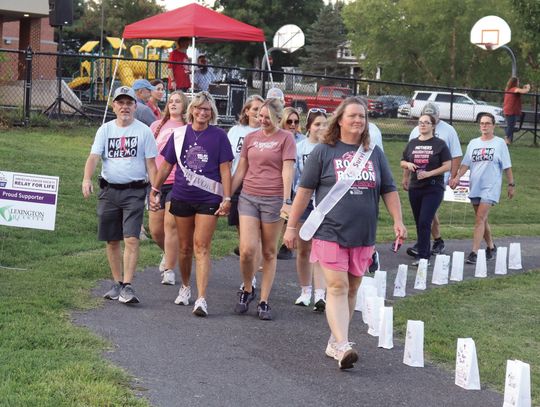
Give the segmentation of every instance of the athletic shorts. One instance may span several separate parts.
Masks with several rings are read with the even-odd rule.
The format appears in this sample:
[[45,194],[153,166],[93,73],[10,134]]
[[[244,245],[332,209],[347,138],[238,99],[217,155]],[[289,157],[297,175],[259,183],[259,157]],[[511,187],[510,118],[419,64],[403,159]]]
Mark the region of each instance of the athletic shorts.
[[372,262],[372,257],[374,250],[374,246],[362,246],[349,248],[343,247],[335,242],[326,241],[314,238],[312,241],[312,246],[310,258],[311,263],[319,262],[322,267],[335,271],[346,272],[357,277],[362,277],[368,269]]
[[254,217],[265,223],[274,223],[280,220],[280,211],[283,205],[283,197],[261,196],[257,196],[246,194],[242,192],[239,199],[238,208],[239,215]]
[[[173,185],[174,184],[163,184],[160,190],[160,208],[162,211],[165,207],[166,203],[171,201],[171,196]],[[150,203],[150,194],[148,194],[148,200],[147,204],[149,207]]]
[[108,186],[99,189],[97,213],[98,215],[98,239],[102,241],[120,241],[127,237],[139,237],[143,220],[145,200],[146,196],[146,188],[137,188],[115,189]]
[[239,200],[240,192],[236,192],[231,198],[231,204],[230,211],[228,217],[228,225],[231,226],[239,226],[239,221],[238,204]]
[[475,198],[469,198],[472,204],[475,205],[479,205],[480,203],[493,205],[497,204],[497,202],[493,200],[477,197]]
[[214,215],[219,207],[219,203],[193,203],[177,200],[173,198],[171,201],[169,212],[175,216],[182,217],[189,217],[193,216],[197,214],[208,215]]

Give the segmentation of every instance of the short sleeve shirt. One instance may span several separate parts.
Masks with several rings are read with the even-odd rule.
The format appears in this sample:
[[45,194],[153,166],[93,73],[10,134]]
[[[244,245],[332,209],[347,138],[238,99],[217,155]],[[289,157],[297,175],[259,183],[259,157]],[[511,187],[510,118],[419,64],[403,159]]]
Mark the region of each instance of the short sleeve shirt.
[[[380,196],[397,190],[386,157],[376,145],[362,172],[346,194],[342,197],[326,216],[314,237],[322,240],[336,242],[344,247],[372,246],[375,244]],[[317,205],[326,196],[336,182],[344,176],[345,171],[357,150],[357,146],[348,144],[338,141],[335,146],[320,144],[314,148],[305,163],[299,186],[315,190]]]
[[[183,89],[191,87],[191,84],[189,76],[186,72],[187,65],[177,64],[169,64],[169,65],[173,72],[174,79],[176,83],[176,87]],[[174,62],[189,62],[189,59],[186,53],[175,49],[170,53],[169,57],[169,61]]]
[[[159,153],[161,152],[167,143],[169,139],[174,132],[175,129],[185,125],[181,122],[170,119],[160,128],[160,133],[156,135],[155,132],[161,123],[161,119],[156,121],[149,127],[154,135],[157,145]],[[173,184],[174,182],[176,166],[175,166],[163,184]],[[156,165],[159,171],[159,169],[165,160],[165,159],[160,153],[156,157]]]
[[117,184],[123,184],[147,179],[146,163],[146,159],[155,157],[157,154],[157,146],[149,127],[135,119],[128,127],[121,127],[117,125],[115,119],[102,125],[97,132],[90,152],[100,156],[102,160],[102,167],[101,176],[110,183]]
[[[181,162],[183,166],[189,169],[197,174],[202,175],[215,181],[221,182],[220,164],[227,162],[232,161],[233,155],[226,133],[221,129],[215,126],[211,125],[202,133],[197,137],[191,126],[187,124],[186,131],[181,153]],[[221,202],[222,197],[218,195],[205,191],[195,186],[189,185],[179,165],[176,166],[175,177],[171,197],[174,199],[186,202],[201,203],[207,203],[211,204]],[[175,147],[175,139],[176,135],[170,137],[167,143],[161,152],[167,162],[173,164],[177,164],[177,153]]]
[[298,187],[298,183],[304,168],[305,163],[310,154],[313,150],[319,143],[312,143],[309,138],[305,138],[297,144],[297,152],[295,166],[295,181],[293,185],[293,190],[296,191]]
[[516,92],[517,88],[515,87],[506,90],[512,93],[505,93],[504,97],[503,106],[503,111],[505,115],[509,116],[516,115],[520,115],[522,106],[521,103],[521,94]]
[[382,137],[382,134],[379,128],[374,124],[370,122],[369,123],[369,129],[370,139],[372,143],[376,145],[384,152]]
[[264,135],[262,129],[251,133],[246,136],[241,152],[241,157],[246,158],[248,163],[248,168],[244,178],[242,192],[250,195],[261,196],[283,196],[283,181],[282,177],[283,161],[296,159],[296,146],[293,135],[289,132],[279,128],[275,133],[270,136]]
[[233,150],[234,158],[232,165],[232,173],[234,174],[238,165],[242,148],[246,135],[259,129],[247,126],[241,125],[234,125],[229,131],[227,135]]
[[511,160],[507,145],[503,139],[499,137],[495,137],[487,141],[482,141],[481,138],[475,138],[469,142],[462,164],[468,166],[470,170],[470,187],[469,198],[481,198],[499,202],[502,183],[502,171],[511,167]]
[[417,166],[417,170],[410,173],[410,183],[409,188],[413,189],[426,187],[432,185],[437,185],[444,189],[445,187],[443,174],[418,180],[417,175],[420,171],[430,171],[441,167],[444,162],[451,160],[450,152],[445,142],[439,138],[432,137],[431,139],[423,141],[418,138],[411,140],[407,145],[402,155],[402,160],[413,163]]

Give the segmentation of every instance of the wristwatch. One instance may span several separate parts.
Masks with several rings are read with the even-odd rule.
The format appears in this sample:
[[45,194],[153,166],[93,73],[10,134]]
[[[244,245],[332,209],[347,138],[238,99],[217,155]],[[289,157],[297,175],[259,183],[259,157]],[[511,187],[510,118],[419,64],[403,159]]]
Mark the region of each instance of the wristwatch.
[[513,183],[508,183],[508,187],[515,187],[516,183],[515,185],[515,182],[511,182]]
[[284,200],[283,199],[283,203],[288,205],[292,205],[293,201],[289,198]]

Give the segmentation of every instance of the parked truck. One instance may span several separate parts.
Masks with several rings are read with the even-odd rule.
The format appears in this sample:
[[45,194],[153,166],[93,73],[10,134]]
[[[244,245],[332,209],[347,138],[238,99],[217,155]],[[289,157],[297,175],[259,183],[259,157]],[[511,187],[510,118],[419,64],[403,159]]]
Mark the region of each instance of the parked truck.
[[328,86],[321,86],[315,96],[296,94],[285,94],[285,102],[286,106],[291,106],[298,110],[301,113],[307,113],[312,108],[323,108],[329,113],[333,112],[344,99],[352,95],[352,90],[346,87]]

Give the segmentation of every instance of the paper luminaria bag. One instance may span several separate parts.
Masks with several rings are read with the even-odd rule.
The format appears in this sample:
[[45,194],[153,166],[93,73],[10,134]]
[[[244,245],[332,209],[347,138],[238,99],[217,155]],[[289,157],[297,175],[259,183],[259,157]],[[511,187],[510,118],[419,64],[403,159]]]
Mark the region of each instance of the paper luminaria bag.
[[387,349],[393,349],[393,307],[384,307],[380,309],[381,314],[380,316],[379,337],[378,346]]
[[495,273],[497,275],[506,275],[507,273],[507,260],[508,248],[506,247],[498,247],[497,250],[496,258]]
[[424,322],[420,321],[408,320],[407,325],[406,338],[404,352],[403,363],[412,367],[424,367],[424,357],[423,353],[424,343]]
[[502,407],[531,407],[531,393],[530,370],[530,365],[518,360],[508,360],[507,365],[505,383],[504,402]]
[[408,266],[404,264],[400,264],[398,267],[398,271],[395,279],[393,297],[406,297],[406,288],[407,278]]
[[[373,277],[368,277],[364,276],[362,279],[360,286],[357,293],[357,299],[355,309],[355,311],[363,311],[364,299],[366,297],[366,293],[365,292],[367,287],[370,286],[375,288],[375,296],[377,291],[376,290],[375,281]],[[372,295],[373,291],[370,291],[370,295]]]
[[462,281],[463,279],[464,257],[464,252],[459,251],[455,251],[452,255],[452,260],[450,280],[453,281]]
[[417,270],[415,281],[414,289],[419,290],[425,290],[426,288],[427,283],[428,261],[427,259],[420,259]]
[[477,253],[477,259],[475,269],[475,274],[474,276],[478,278],[483,278],[487,277],[487,265],[486,258],[485,249],[479,249]]
[[478,364],[476,350],[474,340],[471,338],[458,338],[457,343],[455,374],[455,384],[465,389],[472,390],[480,390],[480,382]]

